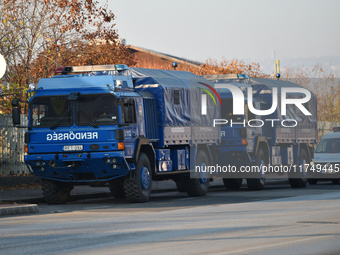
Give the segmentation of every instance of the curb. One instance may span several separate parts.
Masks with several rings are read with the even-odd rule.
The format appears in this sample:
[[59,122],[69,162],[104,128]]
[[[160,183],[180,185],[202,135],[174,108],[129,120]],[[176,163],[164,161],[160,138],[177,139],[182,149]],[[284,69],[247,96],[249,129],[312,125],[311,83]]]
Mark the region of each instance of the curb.
[[35,204],[29,204],[27,205],[0,205],[0,216],[9,215],[25,214],[34,213],[38,213],[39,211],[39,209],[37,205]]
[[38,183],[40,182],[40,178],[39,178],[35,176],[0,176],[0,187],[3,186],[12,186],[25,184]]

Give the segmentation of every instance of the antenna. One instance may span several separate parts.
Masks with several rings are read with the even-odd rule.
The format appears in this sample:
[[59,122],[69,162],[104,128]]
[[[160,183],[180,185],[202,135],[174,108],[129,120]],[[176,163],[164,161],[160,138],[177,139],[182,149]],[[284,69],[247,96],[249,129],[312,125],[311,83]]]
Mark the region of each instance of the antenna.
[[275,60],[275,76],[278,81],[280,78],[280,60]]

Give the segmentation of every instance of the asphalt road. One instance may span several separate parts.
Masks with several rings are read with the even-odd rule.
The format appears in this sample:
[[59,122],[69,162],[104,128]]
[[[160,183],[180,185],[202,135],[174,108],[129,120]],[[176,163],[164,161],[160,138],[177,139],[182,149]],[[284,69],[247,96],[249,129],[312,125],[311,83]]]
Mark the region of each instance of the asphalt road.
[[95,198],[73,201],[65,205],[53,205],[39,204],[40,214],[0,217],[0,254],[141,254],[285,254],[340,254],[340,185],[329,185],[325,184],[310,186],[305,189],[291,189],[288,184],[269,185],[264,191],[249,191],[243,187],[240,191],[227,191],[221,188],[215,188],[204,197],[192,198],[183,193],[173,192],[162,192],[153,194],[150,202],[142,204],[130,204],[123,200],[116,200],[112,198]]

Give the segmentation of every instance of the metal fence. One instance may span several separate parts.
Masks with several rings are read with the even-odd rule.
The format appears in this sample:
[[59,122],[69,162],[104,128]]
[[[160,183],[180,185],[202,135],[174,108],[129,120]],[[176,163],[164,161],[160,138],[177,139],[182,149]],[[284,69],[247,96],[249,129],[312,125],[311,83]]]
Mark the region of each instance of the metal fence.
[[[21,128],[17,128],[12,125],[12,120],[11,115],[7,115],[3,116],[0,116],[0,135],[1,133],[0,142],[0,176],[19,175],[25,175],[30,174],[24,162],[24,135],[27,129]],[[332,122],[318,122],[318,135],[319,141],[323,135],[331,131],[334,126],[340,126],[340,123]],[[27,120],[26,116],[22,115],[21,120],[22,125],[27,125]]]
[[[19,175],[23,175],[30,174],[24,162],[24,136],[26,129],[22,128],[17,128],[12,125],[12,120],[11,115],[2,115],[0,118],[0,176]],[[27,120],[26,116],[22,115],[21,120],[22,125],[27,125]]]

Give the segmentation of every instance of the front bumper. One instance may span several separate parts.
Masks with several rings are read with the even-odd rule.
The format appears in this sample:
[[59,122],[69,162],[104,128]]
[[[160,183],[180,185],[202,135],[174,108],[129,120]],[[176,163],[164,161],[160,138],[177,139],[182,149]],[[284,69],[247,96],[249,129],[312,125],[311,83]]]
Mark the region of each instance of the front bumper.
[[124,176],[128,175],[130,168],[124,157],[124,153],[120,151],[113,152],[103,152],[87,153],[81,152],[77,153],[39,154],[31,154],[25,156],[25,163],[31,172],[38,177],[67,182],[86,182],[107,181]]
[[217,149],[217,153],[216,162],[212,162],[222,166],[234,166],[239,167],[245,165],[251,165],[251,160],[248,153],[244,147],[239,146],[241,147],[234,146],[236,147],[220,147]]

